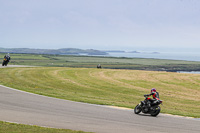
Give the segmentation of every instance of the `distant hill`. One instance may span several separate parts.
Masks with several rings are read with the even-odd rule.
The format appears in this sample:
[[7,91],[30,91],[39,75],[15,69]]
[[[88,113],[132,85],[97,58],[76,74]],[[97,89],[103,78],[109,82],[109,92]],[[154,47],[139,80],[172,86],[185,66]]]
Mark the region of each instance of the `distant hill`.
[[38,49],[22,48],[0,48],[0,53],[24,53],[28,54],[26,53],[35,54],[50,54],[67,55],[106,55],[109,53],[105,53],[107,52],[92,49],[82,50],[84,49],[70,48],[54,49]]

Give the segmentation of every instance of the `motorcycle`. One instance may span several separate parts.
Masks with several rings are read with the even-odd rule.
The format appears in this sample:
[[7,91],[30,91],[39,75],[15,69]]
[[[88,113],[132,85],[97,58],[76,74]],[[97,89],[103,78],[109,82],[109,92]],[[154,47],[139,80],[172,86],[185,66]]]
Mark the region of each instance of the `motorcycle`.
[[4,58],[2,65],[3,66],[7,66],[7,65],[9,61],[7,58]]
[[157,116],[160,112],[161,109],[159,105],[162,104],[163,101],[161,100],[153,101],[155,102],[151,103],[148,97],[149,97],[149,95],[144,95],[145,99],[145,100],[140,102],[134,109],[134,113],[137,114],[139,114],[141,112],[145,114],[150,114],[152,116]]

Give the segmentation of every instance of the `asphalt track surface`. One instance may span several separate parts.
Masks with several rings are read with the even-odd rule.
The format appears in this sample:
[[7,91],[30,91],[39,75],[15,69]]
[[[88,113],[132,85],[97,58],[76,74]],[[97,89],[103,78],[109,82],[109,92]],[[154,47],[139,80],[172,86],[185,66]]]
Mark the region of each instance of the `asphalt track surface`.
[[177,117],[161,114],[156,117],[152,117],[148,115],[135,115],[131,109],[115,108],[107,106],[95,105],[91,104],[74,102],[70,101],[47,97],[16,90],[8,87],[0,86],[0,120],[2,121],[15,122],[24,124],[28,124],[41,126],[58,128],[78,130],[93,132],[104,133],[131,133],[135,132],[140,133],[159,133],[163,132],[178,133],[200,133],[200,121],[191,118]]

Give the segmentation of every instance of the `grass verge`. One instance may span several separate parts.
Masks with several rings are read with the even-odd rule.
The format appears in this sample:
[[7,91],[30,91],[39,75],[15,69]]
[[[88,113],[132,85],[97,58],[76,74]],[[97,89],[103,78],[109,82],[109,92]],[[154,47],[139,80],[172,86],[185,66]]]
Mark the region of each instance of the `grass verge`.
[[43,127],[35,126],[20,124],[11,123],[5,122],[0,121],[0,133],[85,133],[87,132],[79,131],[75,131],[67,129],[63,129],[47,128]]

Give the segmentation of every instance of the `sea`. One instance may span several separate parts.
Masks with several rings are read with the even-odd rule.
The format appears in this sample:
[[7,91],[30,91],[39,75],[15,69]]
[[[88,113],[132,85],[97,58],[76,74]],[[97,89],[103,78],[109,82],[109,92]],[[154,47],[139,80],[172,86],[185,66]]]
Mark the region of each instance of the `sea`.
[[152,49],[154,48],[149,49],[151,48],[140,48],[139,50],[135,49],[131,50],[122,50],[121,52],[117,51],[107,52],[108,54],[108,56],[115,57],[125,57],[142,58],[146,58],[163,59],[177,60],[194,61],[200,61],[200,48],[181,48],[177,49],[158,48]]
[[[184,48],[168,49],[170,48],[158,49],[160,48],[154,49],[148,48],[146,49],[142,48],[144,49],[135,50],[129,51],[131,50],[126,50],[122,52],[117,51],[107,52],[109,57],[123,57],[140,58],[145,58],[162,59],[176,60],[191,61],[195,61],[200,62],[200,48]],[[187,73],[196,74],[200,74],[200,71],[190,71],[192,72],[184,71],[179,71],[179,73]]]
[[164,59],[177,60],[194,61],[200,61],[200,52],[157,52],[159,53],[153,52],[142,52],[138,53],[122,52],[108,52],[109,55],[107,56],[116,57],[125,57],[142,58],[147,58]]

